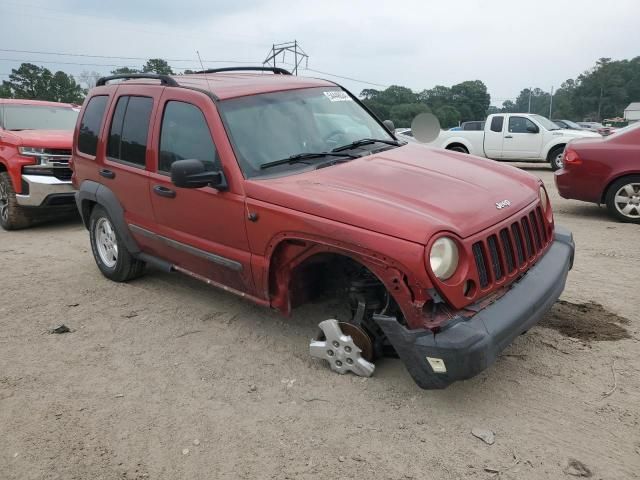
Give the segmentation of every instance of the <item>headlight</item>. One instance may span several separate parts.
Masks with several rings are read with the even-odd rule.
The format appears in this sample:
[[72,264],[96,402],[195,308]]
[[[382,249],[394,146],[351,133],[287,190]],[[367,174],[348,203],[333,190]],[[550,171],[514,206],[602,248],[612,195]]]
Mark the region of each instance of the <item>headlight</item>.
[[40,157],[44,155],[45,153],[45,149],[43,148],[29,147],[19,147],[19,151],[21,155],[26,156]]
[[549,202],[548,197],[544,188],[540,187],[539,191],[539,195],[542,208],[543,212],[547,212]]
[[430,264],[432,272],[440,279],[445,280],[451,277],[457,269],[459,258],[458,249],[456,244],[451,238],[445,237],[440,237],[433,245],[430,252]]

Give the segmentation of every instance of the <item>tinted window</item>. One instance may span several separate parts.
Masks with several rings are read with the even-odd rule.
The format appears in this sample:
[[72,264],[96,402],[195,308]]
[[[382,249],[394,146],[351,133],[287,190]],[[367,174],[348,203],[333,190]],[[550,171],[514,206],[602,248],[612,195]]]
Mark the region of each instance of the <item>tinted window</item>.
[[160,148],[158,171],[169,172],[173,161],[187,159],[197,159],[203,161],[207,169],[213,169],[217,162],[217,152],[204,116],[201,110],[193,105],[177,101],[171,101],[166,104],[161,127]]
[[148,97],[132,97],[120,97],[116,106],[112,121],[109,137],[107,155],[111,158],[144,167],[145,163],[148,129],[150,117],[153,106],[153,99]]
[[463,130],[470,131],[476,131],[483,130],[484,128],[484,122],[474,121],[470,122],[467,122],[463,123],[462,128],[463,126]]
[[528,119],[523,117],[515,117],[513,116],[509,118],[509,133],[529,133],[527,129],[530,126],[536,128],[535,124]]
[[107,156],[116,159],[120,159],[120,151],[122,127],[124,118],[124,114],[126,109],[129,97],[121,97],[118,101],[113,116],[108,139],[107,152]]
[[502,132],[504,120],[504,116],[495,116],[492,118],[491,125],[491,131],[496,132]]
[[81,124],[80,124],[77,147],[79,151],[91,155],[96,155],[98,138],[102,121],[108,98],[107,96],[96,96],[91,98],[84,112]]

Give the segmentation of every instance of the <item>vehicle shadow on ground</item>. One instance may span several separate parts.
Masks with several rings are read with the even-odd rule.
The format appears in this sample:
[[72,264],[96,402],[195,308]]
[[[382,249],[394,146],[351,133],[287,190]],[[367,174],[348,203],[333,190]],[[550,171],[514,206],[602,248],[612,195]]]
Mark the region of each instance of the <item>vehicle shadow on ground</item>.
[[589,220],[590,219],[605,221],[612,226],[617,226],[624,225],[624,223],[619,222],[612,218],[605,206],[599,206],[595,204],[575,201],[568,205],[558,208],[554,208],[554,213],[561,213],[572,217]]
[[56,218],[38,220],[38,221],[26,229],[17,230],[21,232],[39,232],[65,229],[69,227],[82,225],[82,221],[80,215],[74,212],[67,215],[54,217]]

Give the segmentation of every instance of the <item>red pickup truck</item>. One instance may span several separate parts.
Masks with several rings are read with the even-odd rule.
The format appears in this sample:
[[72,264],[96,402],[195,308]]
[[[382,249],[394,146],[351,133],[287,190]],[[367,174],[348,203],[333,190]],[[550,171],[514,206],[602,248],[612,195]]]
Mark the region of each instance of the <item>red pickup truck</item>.
[[89,233],[92,252],[100,272],[116,282],[141,276],[145,265],[186,274],[287,315],[293,308],[316,298],[343,298],[346,316],[319,322],[322,333],[310,343],[310,355],[327,361],[335,372],[371,375],[375,357],[397,353],[421,388],[440,388],[483,371],[514,338],[531,328],[561,295],[575,251],[570,232],[555,226],[550,203],[541,180],[523,171],[473,156],[399,141],[388,126],[371,114],[357,98],[338,85],[325,80],[298,78],[279,68],[265,68],[256,73],[248,69],[219,69],[183,76],[121,75],[100,79],[86,99],[74,137],[72,165],[77,204]]
[[25,228],[37,220],[49,218],[72,211],[75,206],[69,163],[74,128],[79,110],[78,106],[60,103],[28,100],[0,99],[0,226],[7,230]]

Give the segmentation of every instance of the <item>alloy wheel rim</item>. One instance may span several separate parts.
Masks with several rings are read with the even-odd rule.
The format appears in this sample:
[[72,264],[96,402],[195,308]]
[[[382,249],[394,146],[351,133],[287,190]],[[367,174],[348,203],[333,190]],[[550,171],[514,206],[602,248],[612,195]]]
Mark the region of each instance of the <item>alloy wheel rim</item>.
[[9,212],[9,197],[6,185],[0,181],[0,217],[3,221],[7,221]]
[[563,168],[563,159],[564,153],[560,153],[562,154],[557,155],[556,160],[556,164],[559,168]]
[[108,219],[103,217],[96,222],[95,231],[96,247],[101,261],[109,268],[115,267],[118,259],[118,247],[116,235],[112,225]]
[[634,219],[640,219],[640,183],[631,183],[623,186],[617,191],[614,197],[614,204],[619,213],[620,213],[626,217]]

